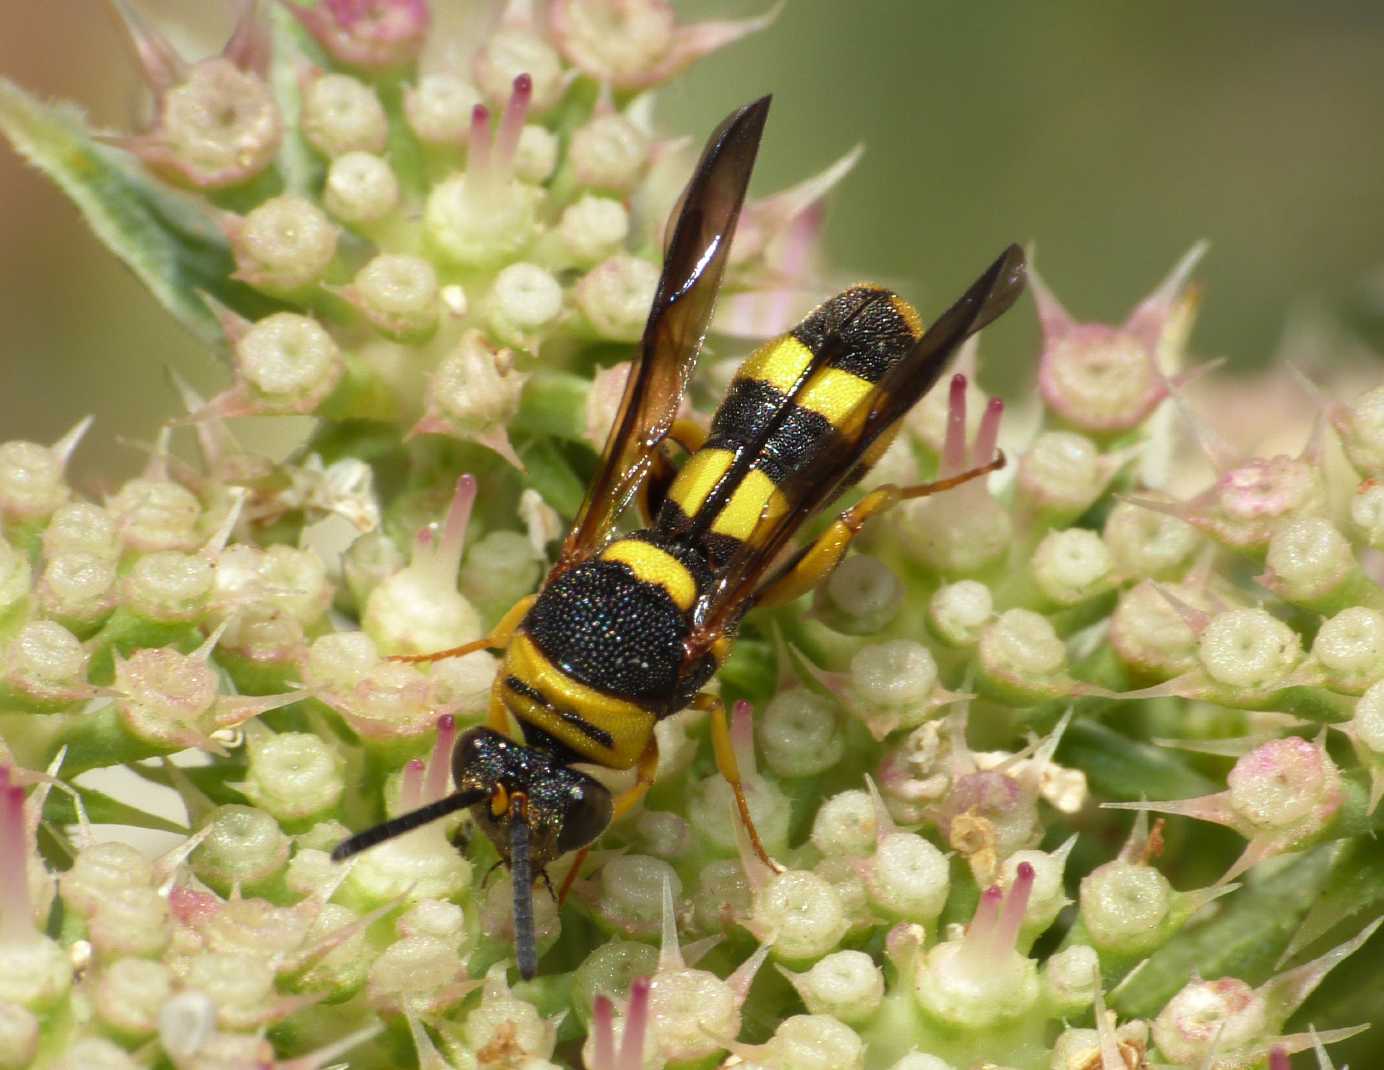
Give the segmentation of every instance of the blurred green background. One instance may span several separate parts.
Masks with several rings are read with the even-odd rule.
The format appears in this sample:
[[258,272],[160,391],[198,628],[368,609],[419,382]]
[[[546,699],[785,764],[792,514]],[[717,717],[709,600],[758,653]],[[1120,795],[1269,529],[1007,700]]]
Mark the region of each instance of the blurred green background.
[[[1042,273],[1076,316],[1120,318],[1196,238],[1213,242],[1201,275],[1208,293],[1194,348],[1248,369],[1274,356],[1288,320],[1312,310],[1370,336],[1384,317],[1384,5],[1377,2],[975,3],[934,0],[792,0],[775,28],[703,61],[661,96],[661,110],[669,130],[701,132],[738,102],[770,90],[777,99],[755,187],[767,193],[825,165],[859,140],[868,153],[834,199],[827,229],[828,260],[843,276],[887,280],[931,309],[947,298],[1008,240],[1036,241]],[[67,202],[0,146],[0,435],[50,440],[88,411],[101,416],[90,449],[107,478],[129,470],[139,457],[107,449],[117,437],[140,438],[173,407],[160,370],[170,364],[210,390],[222,373],[86,233]],[[44,0],[9,20],[0,42],[0,70],[35,90],[80,101],[102,124],[128,129],[144,98],[127,44],[104,5],[91,0]],[[138,0],[192,57],[220,47],[232,5],[181,0]],[[1031,312],[1020,312],[986,346],[1021,367],[1016,375],[987,376],[1011,396],[1024,390],[1037,339]],[[765,0],[687,0],[678,7],[687,19],[756,13]],[[1300,331],[1287,353],[1328,378],[1342,351],[1310,347]]]

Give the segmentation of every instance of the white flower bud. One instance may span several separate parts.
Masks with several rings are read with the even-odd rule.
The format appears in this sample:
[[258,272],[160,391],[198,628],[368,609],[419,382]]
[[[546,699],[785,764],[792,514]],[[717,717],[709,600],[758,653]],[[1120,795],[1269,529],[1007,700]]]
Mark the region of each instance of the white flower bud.
[[78,854],[71,868],[61,875],[59,887],[64,904],[80,916],[89,917],[106,898],[121,888],[152,885],[153,869],[149,861],[132,846],[118,841],[108,841],[83,848]]
[[1349,694],[1360,694],[1384,676],[1384,613],[1360,605],[1341,611],[1323,623],[1313,643],[1312,654],[1327,674],[1327,687]]
[[1045,683],[1066,670],[1066,648],[1047,619],[1029,610],[1010,609],[986,626],[982,633],[979,648],[981,666],[988,675],[1006,685],[1021,688]]
[[319,282],[336,255],[337,231],[324,212],[312,202],[295,195],[283,195],[261,203],[240,221],[232,240],[237,267],[237,276],[256,288],[275,294],[296,292]]
[[865,1054],[865,1042],[848,1026],[828,1015],[794,1015],[781,1023],[766,1046],[769,1050],[768,1065],[796,1070],[863,1070]]
[[463,593],[482,610],[497,617],[536,588],[543,572],[542,561],[536,556],[526,535],[516,531],[490,531],[470,548],[460,573],[459,584]]
[[424,338],[436,328],[439,314],[439,287],[436,273],[430,262],[420,257],[400,254],[382,254],[373,258],[354,278],[354,294],[360,308],[375,327],[390,337],[405,341]]
[[1070,331],[1045,346],[1039,378],[1045,402],[1060,416],[1077,427],[1094,432],[1124,430],[1141,422],[1151,407],[1150,402],[1163,394],[1155,365],[1143,342],[1129,331],[1108,329],[1098,332]]
[[1019,461],[1016,488],[1022,500],[1033,510],[1056,520],[1070,521],[1085,511],[1100,495],[1109,476],[1101,463],[1101,456],[1095,444],[1083,435],[1062,431],[1049,431],[1040,434]]
[[27,1009],[11,1003],[0,1004],[0,1069],[5,1070],[24,1070],[32,1064],[37,1054],[39,1038],[39,1023],[37,1017]]
[[1300,638],[1291,628],[1262,609],[1240,609],[1223,612],[1214,616],[1200,636],[1198,653],[1203,668],[1216,683],[1233,688],[1268,689],[1280,683],[1302,659]]
[[903,602],[903,585],[891,569],[876,558],[861,553],[846,558],[816,590],[814,604],[823,621],[834,630],[851,635],[867,635],[879,632],[893,620]]
[[23,520],[40,520],[50,515],[68,500],[71,492],[64,481],[62,459],[53,448],[26,441],[0,442],[0,514]]
[[430,192],[424,212],[424,229],[427,238],[442,257],[462,267],[487,267],[511,261],[523,253],[537,231],[536,207],[541,195],[539,190],[517,181],[492,187],[491,177],[459,173],[439,183]]
[[1237,760],[1227,777],[1230,806],[1238,816],[1255,828],[1276,831],[1298,827],[1305,833],[1305,824],[1320,827],[1333,815],[1340,804],[1338,772],[1322,746],[1297,736],[1289,736],[1264,743]]
[[124,579],[125,605],[133,612],[148,619],[161,622],[190,621],[202,616],[214,587],[215,573],[212,565],[205,556],[174,551],[161,551],[141,556]]
[[962,493],[958,491],[952,494],[906,502],[898,511],[898,523],[905,550],[916,560],[930,568],[948,575],[973,574],[1000,560],[1009,550],[1013,542],[1013,522],[1010,512],[987,494],[967,494],[959,502],[947,500]]
[[218,699],[218,679],[214,670],[203,658],[183,655],[171,647],[138,649],[127,659],[116,663],[117,710],[126,729],[138,738],[157,746],[174,747],[187,745],[186,731],[189,726],[197,728]]
[[[718,852],[732,852],[736,850],[735,829],[728,816],[734,812],[735,802],[730,788],[723,777],[714,774],[695,783],[687,804],[687,816],[694,830]],[[786,844],[791,810],[788,798],[774,780],[758,775],[744,777],[743,785],[750,813],[762,841],[770,851]]]
[[662,969],[653,976],[649,994],[649,1023],[657,1056],[672,1063],[683,1063],[706,1058],[726,1048],[738,1036],[741,1027],[740,1000],[731,985],[704,969]]
[[845,741],[835,703],[803,688],[780,692],[771,700],[757,720],[755,728],[766,766],[779,777],[814,776],[834,766],[845,753]]
[[880,840],[874,856],[870,859],[867,880],[871,902],[891,918],[910,921],[934,922],[944,906],[949,890],[949,866],[944,854],[929,841],[917,834],[901,831],[888,834]]
[[[374,952],[365,932],[357,932],[322,955],[315,957],[309,967],[292,978],[292,987],[301,992],[325,993],[328,1000],[343,999],[359,990],[365,983]],[[359,920],[354,912],[339,904],[329,902],[322,905],[303,939],[303,946],[310,947],[332,938],[339,931]],[[320,889],[339,876],[340,871],[325,853],[320,853],[328,866],[325,877],[310,894],[320,894]]]
[[1047,960],[1044,970],[1044,983],[1047,994],[1054,1008],[1064,1015],[1073,1015],[1090,1006],[1101,984],[1102,979],[1098,955],[1094,949],[1086,945],[1073,945],[1053,954]]
[[71,986],[73,967],[64,949],[56,941],[35,932],[30,938],[0,942],[0,1003],[16,1004],[33,1012],[43,1012],[53,1007],[65,998]]
[[184,79],[162,95],[158,129],[160,145],[145,156],[156,169],[195,187],[213,189],[242,184],[271,166],[283,133],[280,114],[269,85],[252,70],[243,70],[228,58],[218,57],[195,64]]
[[435,999],[466,972],[457,948],[432,936],[419,935],[406,937],[394,942],[375,958],[369,967],[367,985],[371,1004],[377,1008],[408,1013],[425,1013],[439,1009]]
[[481,1004],[467,1015],[463,1034],[472,1051],[495,1050],[505,1051],[521,1065],[529,1058],[546,1059],[553,1053],[556,1037],[556,1026],[542,1016],[532,1004],[506,995],[496,998],[488,994]]
[[1266,563],[1271,585],[1275,592],[1290,602],[1313,605],[1331,596],[1355,573],[1357,567],[1350,543],[1329,521],[1315,516],[1287,520],[1271,537],[1267,552]]
[[176,967],[182,987],[205,995],[216,1008],[217,1023],[221,1028],[232,1031],[243,1031],[255,1028],[264,1022],[275,999],[275,972],[272,960],[245,953],[205,952],[179,961]]
[[930,1054],[917,1052],[913,1052],[905,1055],[892,1065],[888,1070],[954,1070],[953,1066],[937,1056]]
[[787,962],[803,962],[817,959],[835,949],[850,925],[833,886],[815,873],[799,870],[788,870],[773,876],[754,896],[752,914],[753,929],[761,939],[770,944],[776,957]]
[[561,285],[553,275],[535,264],[520,262],[509,265],[495,278],[485,303],[486,318],[495,337],[505,343],[523,346],[551,325],[563,310],[563,293]]
[[567,160],[578,182],[586,188],[623,194],[629,192],[637,182],[647,159],[649,147],[647,135],[629,119],[619,114],[607,114],[594,117],[573,133]]
[[439,72],[423,75],[415,86],[406,91],[404,99],[405,116],[410,127],[422,142],[444,147],[460,147],[468,137],[473,110],[481,101],[480,93],[474,86],[454,74]]
[[644,0],[612,4],[605,0],[590,2],[573,1],[562,4],[562,21],[554,24],[554,35],[567,58],[593,79],[622,88],[641,85],[673,48],[677,35],[676,14],[672,4],[662,0]]
[[94,626],[111,613],[116,603],[116,568],[113,560],[80,551],[63,553],[50,558],[36,588],[40,606],[46,614],[80,629]]
[[117,1044],[103,1038],[89,1037],[74,1042],[55,1065],[55,1070],[141,1070],[142,1065]]
[[648,260],[625,254],[617,254],[597,265],[577,283],[573,295],[576,305],[597,335],[602,338],[617,341],[636,341],[641,337],[658,284],[658,269]]
[[369,86],[347,75],[334,73],[312,78],[303,91],[300,127],[305,139],[326,156],[334,158],[353,151],[380,154],[385,150],[388,139],[388,119],[375,91]]
[[669,884],[675,902],[681,897],[682,882],[671,865],[661,859],[645,855],[622,855],[609,861],[600,872],[600,896],[596,908],[601,917],[630,933],[651,933],[656,931],[662,917],[664,885]]
[[1160,1055],[1176,1064],[1194,1066],[1204,1062],[1214,1052],[1237,1052],[1258,1042],[1270,1032],[1269,1009],[1263,997],[1243,981],[1231,977],[1211,981],[1192,980],[1166,1004],[1153,1023],[1152,1036]]
[[850,660],[850,687],[857,698],[868,706],[892,710],[914,709],[920,715],[907,723],[911,726],[925,717],[927,700],[938,683],[938,671],[935,659],[927,648],[914,640],[902,639],[863,646]]
[[447,839],[447,822],[438,822],[387,842],[361,855],[353,863],[346,885],[365,902],[374,905],[383,903],[399,896],[407,896],[409,901],[456,896],[471,885],[472,867]]
[[331,214],[349,225],[361,226],[377,222],[389,216],[399,204],[400,192],[398,180],[387,159],[365,152],[349,152],[334,159],[328,171],[323,193],[323,203]]
[[400,936],[429,936],[459,949],[467,937],[466,914],[460,906],[443,900],[431,899],[417,902],[397,920],[396,928]]
[[541,113],[557,103],[566,85],[558,53],[543,38],[527,30],[508,26],[490,35],[475,58],[474,72],[476,83],[489,101],[498,103],[509,100],[515,78],[521,74],[528,74],[532,81],[531,109]]
[[828,1015],[849,1025],[865,1021],[878,1010],[883,1000],[884,980],[882,971],[869,955],[860,951],[846,950],[832,953],[819,961],[805,973],[791,979],[811,1014]]
[[629,232],[629,214],[623,204],[615,199],[585,194],[564,210],[558,226],[558,235],[567,254],[577,264],[583,266],[592,265],[616,252],[623,244]]
[[191,865],[196,875],[214,889],[225,893],[238,884],[244,889],[252,890],[281,871],[288,860],[291,844],[271,815],[248,806],[224,805],[214,810],[209,820],[210,832],[190,857]]
[[358,611],[365,605],[371,592],[382,581],[405,566],[407,561],[397,544],[385,533],[379,530],[362,535],[353,541],[342,558],[342,571],[354,605]]
[[60,506],[52,515],[44,531],[42,543],[44,556],[49,559],[64,553],[83,552],[102,559],[114,560],[120,556],[120,546],[114,518],[104,508],[88,502],[74,501]]
[[866,791],[855,789],[833,795],[821,804],[814,819],[810,840],[826,858],[846,856],[863,857],[873,852],[876,845],[877,816],[874,802]]
[[1363,475],[1370,477],[1384,473],[1384,387],[1376,387],[1359,396],[1349,407],[1333,414],[1333,423],[1340,434],[1341,441],[1351,462]]
[[309,650],[304,670],[305,683],[311,688],[342,691],[348,691],[380,663],[380,657],[371,638],[362,631],[329,633],[314,640]]
[[528,124],[521,129],[512,164],[515,176],[523,182],[535,185],[544,183],[552,174],[557,162],[559,143],[557,136],[546,128],[535,124]]
[[281,311],[255,323],[235,345],[235,360],[240,374],[262,402],[274,411],[310,412],[332,392],[343,373],[343,362],[339,349],[329,333],[310,317]]
[[29,596],[32,577],[32,572],[28,556],[12,547],[0,537],[0,613],[7,612]]
[[5,652],[4,682],[8,686],[36,700],[70,701],[74,692],[80,692],[85,680],[87,655],[79,640],[58,622],[41,620],[27,622],[14,637]]
[[249,762],[242,794],[281,822],[299,822],[336,807],[345,788],[343,760],[325,740],[309,733],[287,732],[259,741],[253,735],[249,742]]
[[103,959],[112,960],[126,956],[157,957],[168,944],[172,934],[172,926],[167,899],[150,887],[120,888],[103,900],[89,920],[89,938],[94,949]]
[[507,349],[492,350],[478,332],[469,332],[439,366],[428,385],[428,403],[460,432],[473,434],[507,424],[517,412],[526,376],[519,373],[514,366],[512,352]]
[[1200,537],[1195,528],[1176,517],[1127,502],[1118,502],[1111,511],[1103,528],[1103,537],[1109,550],[1116,570],[1125,576],[1141,578],[1161,578],[1174,574],[1190,556],[1200,542]]
[[1355,739],[1373,755],[1384,758],[1384,680],[1365,691],[1356,705],[1353,717],[1350,723],[1355,735]]
[[1384,483],[1372,480],[1361,483],[1351,498],[1350,507],[1351,521],[1369,546],[1374,549],[1384,548]]
[[[1147,581],[1121,594],[1111,619],[1109,635],[1112,649],[1126,665],[1145,676],[1157,679],[1169,679],[1195,667],[1197,663],[1197,636],[1177,608],[1153,583]],[[1185,589],[1173,588],[1170,593],[1198,609],[1205,609],[1206,600]]]
[[1162,941],[1164,924],[1172,907],[1172,888],[1166,878],[1152,866],[1115,861],[1098,867],[1081,881],[1079,899],[1080,916],[1092,941],[1096,946],[1125,954],[1134,954],[1150,950]]
[[990,590],[983,584],[974,580],[963,580],[940,587],[934,594],[929,605],[928,620],[933,632],[948,644],[957,647],[969,647],[978,642],[983,628],[991,619],[993,612],[993,600]]
[[1112,562],[1108,549],[1097,533],[1084,529],[1068,529],[1047,534],[1035,551],[1030,565],[1035,584],[1044,597],[1059,607],[1073,606],[1098,594],[1110,586]]
[[201,504],[189,490],[171,481],[136,478],[125,483],[106,505],[116,519],[122,541],[127,548],[140,552],[163,550],[194,550],[203,540],[197,526],[202,514]]
[[199,991],[184,991],[173,996],[160,1011],[158,1024],[159,1042],[164,1052],[174,1059],[186,1059],[196,1054],[213,1035],[216,1025],[216,1006],[209,996]]
[[596,997],[603,994],[609,997],[627,992],[635,979],[652,977],[658,970],[658,950],[649,944],[635,941],[609,940],[596,946],[572,975],[572,991],[570,1002],[583,1018],[589,1018],[593,1010]]
[[750,915],[752,896],[748,881],[738,861],[733,859],[722,859],[706,864],[699,872],[696,892],[693,897],[694,914],[699,931],[718,933]]

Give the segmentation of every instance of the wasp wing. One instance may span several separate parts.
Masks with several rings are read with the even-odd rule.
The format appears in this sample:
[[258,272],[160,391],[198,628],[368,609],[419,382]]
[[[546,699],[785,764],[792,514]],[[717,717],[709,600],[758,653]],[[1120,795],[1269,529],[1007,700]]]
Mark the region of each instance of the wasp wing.
[[705,336],[758,149],[770,101],[767,95],[729,115],[710,137],[669,226],[664,264],[641,344],[595,476],[563,546],[555,572],[586,559],[600,543],[648,473],[654,453],[671,428]]
[[910,351],[892,367],[843,423],[863,428],[850,449],[823,456],[822,463],[809,466],[778,487],[790,507],[774,516],[762,518],[759,526],[725,564],[697,607],[697,632],[708,644],[730,627],[751,607],[765,573],[805,521],[824,509],[844,491],[863,454],[933,387],[962,343],[1011,307],[1025,286],[1025,260],[1021,248],[1012,244],[969,289],[926,331]]

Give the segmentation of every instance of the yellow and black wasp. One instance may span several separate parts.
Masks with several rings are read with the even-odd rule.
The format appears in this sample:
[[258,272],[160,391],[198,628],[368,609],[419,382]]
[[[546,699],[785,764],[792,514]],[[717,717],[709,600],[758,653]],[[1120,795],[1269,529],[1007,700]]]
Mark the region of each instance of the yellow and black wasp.
[[[1024,287],[1024,254],[1013,245],[925,333],[916,311],[894,292],[872,285],[854,286],[823,303],[788,334],[759,348],[743,363],[706,431],[676,415],[708,325],[767,116],[769,97],[735,110],[712,134],[669,225],[662,273],[640,349],[588,494],[540,591],[512,607],[490,636],[476,643],[408,660],[429,660],[487,647],[505,652],[491,692],[488,724],[463,734],[453,750],[455,794],[350,837],[333,854],[339,860],[461,808],[469,808],[513,873],[517,966],[526,979],[537,971],[532,910],[532,883],[557,856],[584,849],[646,794],[657,766],[655,723],[690,706],[709,711],[717,766],[730,784],[752,845],[763,856],[740,782],[722,702],[702,690],[728,656],[743,614],[755,606],[782,604],[810,591],[836,566],[867,519],[902,500],[931,494],[999,468],[1004,458],[937,483],[876,488],[840,516],[810,545],[791,553],[789,543],[803,524],[857,482],[888,447],[904,414],[934,385],[961,342],[1010,308]],[[617,795],[575,765],[636,771],[634,786]],[[644,528],[612,536],[615,522],[638,493]],[[671,440],[689,456],[676,471],[661,450]]]

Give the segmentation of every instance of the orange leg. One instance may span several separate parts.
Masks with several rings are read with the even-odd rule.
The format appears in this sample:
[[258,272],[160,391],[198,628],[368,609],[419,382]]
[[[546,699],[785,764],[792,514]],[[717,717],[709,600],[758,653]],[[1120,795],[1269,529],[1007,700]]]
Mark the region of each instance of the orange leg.
[[724,702],[717,696],[704,692],[697,695],[691,704],[692,708],[709,711],[711,718],[711,733],[714,753],[718,770],[731,788],[740,818],[754,851],[765,864],[776,871],[780,868],[771,859],[763,845],[751,816],[733,745]]
[[507,612],[488,636],[453,648],[421,654],[391,656],[389,660],[408,663],[426,663],[465,655],[476,651],[490,649],[503,649],[508,646],[517,627],[526,615],[536,599],[538,595],[529,595],[519,601]]
[[[622,792],[613,800],[612,823],[627,815],[645,796],[654,782],[658,761],[658,750],[656,737],[652,735],[636,766],[636,781],[631,787]],[[558,896],[559,907],[564,903],[590,851],[590,844],[578,851],[563,881]]]
[[989,464],[962,472],[946,479],[901,488],[892,484],[886,484],[868,493],[856,505],[842,513],[816,540],[805,548],[761,588],[755,599],[755,606],[774,606],[786,604],[811,591],[835,569],[853,540],[871,517],[888,510],[901,501],[929,496],[955,487],[1003,467],[1006,460],[1002,453]]

